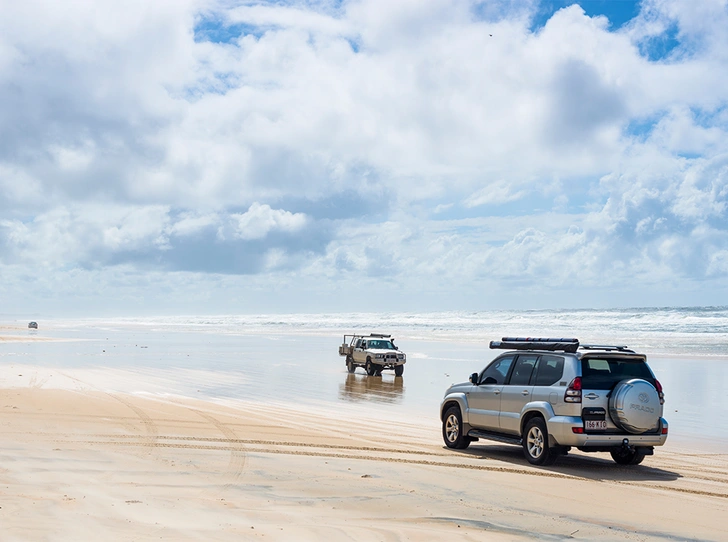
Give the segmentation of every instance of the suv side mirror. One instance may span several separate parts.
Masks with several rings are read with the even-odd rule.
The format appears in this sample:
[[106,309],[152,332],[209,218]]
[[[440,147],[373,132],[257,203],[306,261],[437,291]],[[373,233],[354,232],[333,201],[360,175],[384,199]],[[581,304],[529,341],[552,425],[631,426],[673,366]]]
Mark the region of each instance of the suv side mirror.
[[473,384],[478,385],[478,377],[479,377],[478,373],[472,373],[470,376],[469,381]]

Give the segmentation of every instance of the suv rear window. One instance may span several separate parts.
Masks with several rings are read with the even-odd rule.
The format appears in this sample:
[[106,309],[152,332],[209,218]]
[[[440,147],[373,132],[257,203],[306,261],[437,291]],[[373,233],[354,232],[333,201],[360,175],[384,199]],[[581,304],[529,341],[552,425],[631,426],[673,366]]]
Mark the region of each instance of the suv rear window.
[[641,378],[655,385],[654,377],[646,363],[642,359],[628,358],[611,357],[607,358],[592,358],[582,359],[582,389],[593,389],[608,390],[613,388],[616,384],[622,380],[633,378]]

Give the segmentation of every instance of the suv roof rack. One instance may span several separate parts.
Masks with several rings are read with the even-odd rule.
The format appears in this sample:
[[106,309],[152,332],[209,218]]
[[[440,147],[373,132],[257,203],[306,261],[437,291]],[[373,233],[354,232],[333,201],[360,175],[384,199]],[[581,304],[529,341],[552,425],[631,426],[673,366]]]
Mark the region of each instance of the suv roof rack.
[[615,351],[629,353],[635,353],[635,351],[626,346],[608,345],[598,345],[591,344],[587,345],[580,345],[580,348],[586,350],[594,350]]
[[499,341],[490,341],[490,349],[536,350],[561,351],[575,353],[579,347],[579,340],[575,338],[544,338],[522,337],[504,337]]

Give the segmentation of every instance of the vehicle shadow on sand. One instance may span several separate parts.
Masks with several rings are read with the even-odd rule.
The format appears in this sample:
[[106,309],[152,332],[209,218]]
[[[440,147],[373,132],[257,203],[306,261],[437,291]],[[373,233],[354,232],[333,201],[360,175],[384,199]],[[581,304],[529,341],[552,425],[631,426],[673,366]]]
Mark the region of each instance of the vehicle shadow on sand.
[[566,455],[560,456],[553,465],[546,467],[541,467],[529,464],[525,458],[521,447],[495,444],[473,444],[466,450],[452,450],[445,447],[448,451],[486,460],[496,460],[505,462],[517,467],[528,467],[596,481],[673,481],[683,477],[677,472],[649,466],[651,456],[647,456],[642,464],[633,466],[625,466],[616,464],[607,453],[584,453],[577,451],[571,451]]

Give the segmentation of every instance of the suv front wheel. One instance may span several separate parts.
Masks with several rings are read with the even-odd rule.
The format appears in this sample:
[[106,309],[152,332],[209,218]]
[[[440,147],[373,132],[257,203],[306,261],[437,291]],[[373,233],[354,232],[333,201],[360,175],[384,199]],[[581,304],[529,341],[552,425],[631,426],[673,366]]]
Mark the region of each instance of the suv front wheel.
[[525,427],[523,437],[523,445],[524,453],[529,463],[536,465],[544,466],[553,464],[558,455],[556,450],[549,447],[549,439],[545,421],[539,417],[534,417],[529,420]]
[[445,443],[447,447],[457,449],[463,449],[467,448],[472,440],[463,434],[463,429],[462,416],[459,407],[452,406],[447,409],[443,418],[442,432]]

